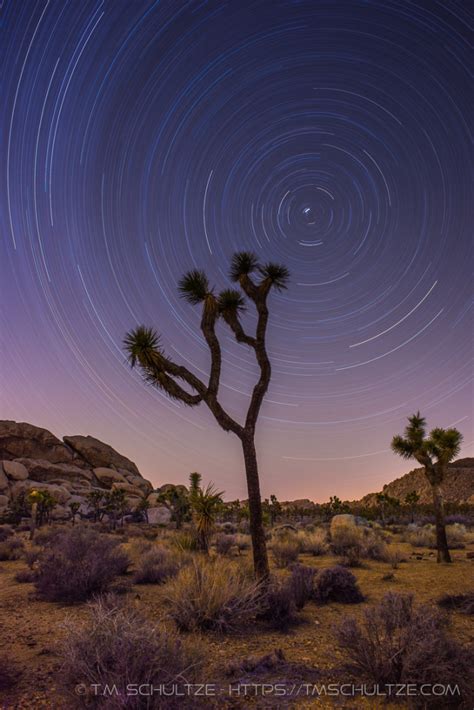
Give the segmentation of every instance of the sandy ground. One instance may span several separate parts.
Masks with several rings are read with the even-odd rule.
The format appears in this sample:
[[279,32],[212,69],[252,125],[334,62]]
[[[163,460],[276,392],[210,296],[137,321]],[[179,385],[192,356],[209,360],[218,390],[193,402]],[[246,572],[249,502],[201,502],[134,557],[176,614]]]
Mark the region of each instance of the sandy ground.
[[[365,603],[352,606],[333,604],[322,607],[310,604],[302,611],[302,622],[287,633],[271,631],[260,626],[250,628],[240,635],[224,636],[207,635],[200,638],[207,669],[202,679],[203,683],[223,682],[224,688],[240,679],[226,677],[223,670],[228,662],[254,655],[260,656],[281,648],[289,664],[283,670],[273,669],[257,682],[298,682],[310,678],[324,682],[348,682],[352,680],[343,669],[343,657],[334,640],[334,628],[347,615],[359,617],[367,606],[376,602],[388,591],[414,593],[418,601],[433,603],[442,594],[468,592],[474,587],[474,560],[467,559],[466,552],[474,549],[473,541],[465,549],[453,551],[454,565],[438,565],[432,552],[425,550],[415,550],[423,559],[416,559],[413,548],[401,543],[396,545],[409,559],[393,571],[395,578],[388,582],[381,578],[391,570],[388,564],[368,561],[366,567],[353,570],[366,597]],[[57,645],[64,631],[61,626],[66,617],[87,614],[86,605],[69,607],[35,600],[33,584],[18,584],[14,577],[17,571],[26,567],[24,561],[0,562],[0,653],[17,662],[21,672],[18,684],[8,697],[0,697],[2,709],[53,708],[68,710],[72,704],[60,696],[55,680],[61,661]],[[265,702],[252,696],[253,691],[241,691],[241,697],[236,693],[229,698],[227,691],[218,699],[207,697],[207,707],[260,707],[283,708],[296,706],[300,708],[379,708],[402,707],[382,700],[321,698],[308,697],[304,687],[298,699],[271,697]],[[133,596],[140,596],[135,601],[152,620],[158,620],[163,612],[163,586],[142,585],[134,588]],[[451,632],[461,643],[474,643],[474,625],[471,617],[451,611]],[[335,558],[300,555],[300,562],[320,568],[336,563]]]

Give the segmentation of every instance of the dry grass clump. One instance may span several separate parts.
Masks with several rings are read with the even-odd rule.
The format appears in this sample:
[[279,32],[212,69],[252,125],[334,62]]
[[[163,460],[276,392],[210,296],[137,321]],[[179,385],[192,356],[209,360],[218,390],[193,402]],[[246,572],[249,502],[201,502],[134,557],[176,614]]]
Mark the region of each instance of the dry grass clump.
[[[63,664],[59,674],[60,682],[72,706],[105,708],[112,710],[123,708],[135,709],[148,707],[159,708],[172,708],[182,706],[184,698],[176,695],[160,696],[147,694],[149,687],[165,684],[180,684],[196,682],[202,656],[196,643],[180,637],[177,632],[152,623],[135,608],[110,595],[90,604],[88,617],[81,621],[71,618],[65,624],[65,637],[61,649]],[[94,695],[93,688],[95,684],[102,692],[105,686],[117,688],[115,693]],[[142,686],[143,694],[130,694],[129,683],[135,688]],[[81,683],[85,692],[81,696],[74,689]]]
[[474,615],[474,591],[463,594],[445,594],[438,599],[438,604],[445,609],[458,611],[464,614],[470,615]]
[[275,564],[278,568],[286,568],[291,564],[297,562],[300,549],[299,541],[295,540],[290,537],[283,537],[277,540],[272,543],[272,553]]
[[220,558],[214,560],[203,558],[193,559],[189,565],[180,570],[178,576],[166,585],[166,598],[169,609],[169,615],[174,621],[181,631],[210,630],[222,633],[228,633],[244,627],[255,617],[260,608],[260,588],[257,583],[248,579],[237,566]]
[[[358,679],[371,681],[382,686],[389,684],[414,684],[420,686],[458,685],[462,693],[462,701],[467,708],[474,689],[472,672],[474,657],[471,650],[462,647],[446,633],[446,618],[426,605],[415,606],[411,595],[388,593],[378,605],[365,610],[363,619],[360,623],[353,619],[346,619],[339,628],[337,638],[341,649],[348,659],[351,670],[357,674]],[[432,707],[461,707],[460,696],[443,695],[442,697],[417,698]]]
[[0,656],[0,693],[10,691],[17,683],[20,674],[17,665],[5,653]]
[[387,547],[384,541],[378,533],[368,528],[360,527],[350,523],[342,524],[342,523],[331,528],[331,550],[333,554],[342,556],[344,565],[354,567],[360,566],[362,559],[383,560],[387,553]]
[[39,597],[45,600],[69,603],[84,601],[95,595],[108,591],[117,576],[125,573],[130,563],[129,558],[121,548],[118,540],[97,533],[85,528],[76,528],[63,533],[61,537],[54,540],[39,558],[35,579],[35,585]]
[[134,584],[161,584],[176,576],[182,565],[182,561],[177,553],[169,550],[163,547],[155,546],[150,546],[138,560],[133,578]]
[[300,538],[301,552],[315,556],[322,556],[328,553],[327,535],[325,530],[321,528],[317,528],[314,532],[304,532],[299,536]]
[[235,536],[235,544],[238,551],[239,555],[243,552],[251,548],[251,541],[250,536],[242,533],[237,533]]
[[215,544],[216,552],[221,555],[228,555],[231,551],[236,545],[236,535],[232,534],[224,533],[217,533],[215,540]]
[[23,554],[24,548],[24,544],[22,540],[17,535],[8,536],[3,542],[0,542],[0,561],[8,561],[17,560],[21,558]]
[[[436,533],[434,525],[429,524],[422,527],[410,526],[406,533],[402,537],[403,540],[411,544],[412,547],[425,547],[431,549],[436,549]],[[464,549],[467,537],[467,531],[465,525],[458,523],[446,526],[446,532],[449,549]]]

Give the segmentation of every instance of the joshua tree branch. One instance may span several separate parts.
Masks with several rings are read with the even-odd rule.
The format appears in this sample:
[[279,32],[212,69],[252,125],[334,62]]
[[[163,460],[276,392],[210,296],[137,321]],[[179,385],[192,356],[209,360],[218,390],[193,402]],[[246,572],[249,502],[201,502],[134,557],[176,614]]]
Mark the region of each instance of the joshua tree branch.
[[253,348],[257,347],[256,346],[256,339],[253,337],[246,334],[242,326],[236,313],[224,313],[223,317],[225,321],[229,326],[233,332],[237,342],[246,344]]
[[265,339],[268,320],[268,309],[266,303],[266,296],[268,291],[257,294],[255,302],[258,314],[258,319],[256,332],[255,349],[256,356],[260,371],[260,376],[258,381],[253,390],[251,400],[246,419],[245,428],[249,430],[253,433],[261,406],[264,397],[267,391],[271,375],[271,366],[266,349]]

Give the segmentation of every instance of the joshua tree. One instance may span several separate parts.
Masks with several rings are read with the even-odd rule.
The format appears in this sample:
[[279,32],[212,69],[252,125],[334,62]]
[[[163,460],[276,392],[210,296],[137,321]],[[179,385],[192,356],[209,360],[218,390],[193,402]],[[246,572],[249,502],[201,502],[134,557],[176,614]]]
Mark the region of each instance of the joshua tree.
[[420,495],[415,491],[410,491],[412,492],[407,493],[405,497],[405,504],[410,507],[411,519],[412,524],[414,521],[415,509],[420,499]]
[[[289,276],[288,268],[272,263],[260,265],[255,255],[246,251],[233,255],[230,272],[231,279],[238,284],[256,309],[257,321],[255,335],[249,335],[244,330],[240,317],[245,305],[243,295],[239,290],[227,289],[215,295],[204,272],[196,270],[188,272],[179,282],[179,292],[192,305],[202,304],[201,330],[210,351],[211,362],[209,378],[207,384],[185,367],[176,363],[166,356],[160,345],[160,339],[153,329],[141,326],[128,333],[124,342],[132,366],[139,365],[147,381],[163,390],[170,396],[189,406],[196,406],[202,402],[206,404],[223,430],[233,432],[241,441],[244,456],[250,511],[250,524],[255,574],[259,578],[268,578],[269,569],[262,515],[262,509],[255,441],[255,430],[258,417],[271,377],[271,366],[266,347],[266,334],[269,315],[267,300],[272,287],[278,290],[286,288]],[[245,421],[241,424],[225,411],[218,399],[222,360],[220,343],[216,333],[218,319],[223,320],[231,330],[237,342],[248,346],[254,351],[260,372],[258,380],[253,389]],[[259,275],[258,280],[253,277],[254,272]]]
[[170,511],[172,519],[176,524],[176,529],[181,529],[183,522],[189,517],[190,505],[188,494],[179,489],[174,487],[166,491],[159,492],[158,497],[158,502],[166,507]]
[[453,428],[448,429],[434,428],[426,438],[426,420],[418,413],[408,418],[409,423],[405,429],[404,436],[394,436],[391,446],[394,452],[407,459],[414,458],[424,467],[425,474],[431,486],[432,490],[436,526],[437,562],[451,562],[446,534],[442,496],[440,487],[445,477],[447,464],[454,459],[459,452],[462,439],[461,433]]
[[69,508],[71,512],[72,522],[73,527],[75,524],[76,515],[78,514],[80,507],[80,503],[76,501],[69,503]]

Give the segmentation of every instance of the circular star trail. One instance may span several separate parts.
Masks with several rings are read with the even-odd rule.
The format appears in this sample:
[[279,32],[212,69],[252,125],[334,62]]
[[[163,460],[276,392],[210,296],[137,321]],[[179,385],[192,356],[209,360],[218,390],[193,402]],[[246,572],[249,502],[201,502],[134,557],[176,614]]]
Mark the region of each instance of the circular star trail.
[[[274,374],[258,427],[263,492],[285,498],[358,497],[407,469],[388,452],[390,438],[418,408],[433,426],[456,425],[465,434],[464,456],[472,450],[472,186],[471,88],[468,67],[468,5],[459,1],[349,0],[202,2],[6,0],[1,7],[1,183],[2,417],[30,421],[60,434],[91,433],[127,454],[154,483],[181,482],[196,468],[233,497],[245,495],[238,444],[220,431],[204,408],[189,410],[148,387],[127,367],[121,344],[125,331],[141,323],[156,326],[171,357],[205,376],[210,359],[198,327],[199,313],[177,297],[176,283],[185,270],[204,267],[216,288],[228,286],[227,267],[233,251],[252,250],[261,258],[285,263],[291,271],[290,290],[272,296],[269,344]],[[233,415],[242,417],[256,373],[252,356],[221,328],[225,365],[222,377],[222,399]],[[250,309],[245,317],[249,330],[255,322]]]

